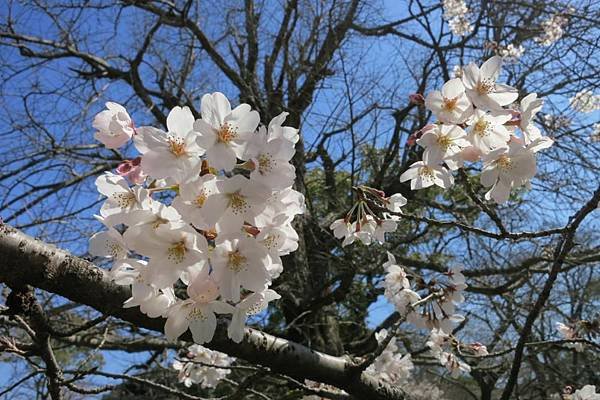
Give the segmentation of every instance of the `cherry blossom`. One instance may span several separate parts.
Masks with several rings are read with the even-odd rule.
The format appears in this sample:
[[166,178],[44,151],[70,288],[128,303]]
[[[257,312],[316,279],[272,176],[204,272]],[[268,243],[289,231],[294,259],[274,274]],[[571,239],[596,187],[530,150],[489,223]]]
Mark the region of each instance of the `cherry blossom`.
[[93,123],[93,127],[98,131],[95,134],[95,138],[104,144],[108,149],[115,149],[120,147],[127,143],[135,133],[133,122],[126,110],[122,105],[112,102],[106,102],[106,109],[95,116]]
[[467,122],[468,127],[468,141],[482,154],[486,154],[495,149],[502,147],[506,147],[511,135],[504,125],[507,122],[511,119],[510,113],[492,113],[477,109],[472,116]]
[[425,148],[422,159],[437,163],[451,159],[459,153],[464,148],[470,146],[470,142],[466,140],[467,135],[463,129],[456,125],[450,125],[442,124],[436,126],[432,129],[426,131],[416,143]]
[[267,289],[260,292],[256,292],[249,295],[237,304],[233,313],[231,322],[228,328],[228,337],[237,343],[242,341],[244,333],[244,328],[247,318],[250,316],[258,314],[266,309],[269,302],[281,298],[281,296],[273,290]]
[[449,124],[456,124],[463,123],[469,117],[473,110],[472,105],[466,95],[464,86],[460,78],[456,78],[450,80],[444,84],[441,91],[434,91],[429,93],[425,101],[426,107],[432,111],[441,122]]
[[194,384],[198,384],[203,388],[213,388],[231,373],[231,369],[225,368],[229,366],[236,360],[223,353],[210,350],[200,345],[195,344],[189,347],[185,356],[178,360],[174,361],[172,366],[178,373],[179,382],[183,383],[186,387],[190,387]]
[[216,169],[229,171],[234,168],[237,158],[243,159],[248,139],[255,131],[260,121],[260,115],[248,105],[244,103],[232,110],[228,99],[220,92],[204,95],[201,100],[201,118],[193,122],[193,127],[197,134],[197,141],[200,147],[206,150],[206,156],[210,165]]
[[411,181],[411,190],[423,189],[435,185],[440,187],[446,189],[452,186],[454,182],[454,179],[451,173],[444,167],[431,161],[424,155],[423,161],[419,161],[412,164],[409,169],[400,176],[400,182]]
[[489,59],[479,67],[473,63],[470,64],[464,68],[463,81],[466,91],[468,97],[474,105],[478,108],[489,111],[494,110],[501,110],[503,106],[510,104],[516,100],[518,96],[517,90],[504,84],[500,84],[496,82],[500,73],[502,58],[499,56],[494,56]]
[[154,178],[173,178],[177,183],[185,180],[189,175],[199,172],[201,161],[199,157],[206,151],[195,143],[198,135],[193,131],[194,117],[188,107],[173,107],[167,118],[168,133],[152,127],[139,127],[135,142],[136,148],[143,154],[141,166],[143,171]]

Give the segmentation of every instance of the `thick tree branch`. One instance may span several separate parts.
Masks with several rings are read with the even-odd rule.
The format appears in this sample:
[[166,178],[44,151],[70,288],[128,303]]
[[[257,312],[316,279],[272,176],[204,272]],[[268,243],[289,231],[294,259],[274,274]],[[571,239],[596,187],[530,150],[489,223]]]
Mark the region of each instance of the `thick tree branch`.
[[[0,227],[0,281],[13,286],[30,285],[43,290],[60,295],[72,301],[87,305],[107,315],[111,315],[150,330],[162,332],[165,320],[160,318],[150,318],[142,314],[138,309],[122,307],[123,302],[131,295],[126,287],[115,285],[109,278],[107,272],[80,258],[71,255],[67,252],[37,240],[3,223]],[[364,374],[355,376],[350,368],[352,364],[350,360],[317,352],[299,344],[252,329],[247,329],[244,340],[238,345],[228,340],[221,325],[213,340],[208,347],[254,363],[269,367],[274,371],[302,379],[306,378],[336,386],[361,399],[401,400],[409,398],[402,389],[387,385]],[[189,333],[183,339],[191,341]]]

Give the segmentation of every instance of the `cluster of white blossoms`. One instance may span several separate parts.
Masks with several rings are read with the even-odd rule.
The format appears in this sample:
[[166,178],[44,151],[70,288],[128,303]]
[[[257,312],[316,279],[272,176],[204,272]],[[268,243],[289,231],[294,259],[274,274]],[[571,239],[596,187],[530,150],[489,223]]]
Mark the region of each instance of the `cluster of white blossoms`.
[[567,129],[570,127],[572,122],[571,119],[563,115],[545,114],[543,118],[545,124],[548,128],[552,130]]
[[591,142],[596,142],[594,143],[600,142],[600,123],[596,123],[593,125],[593,129],[592,133],[589,138]]
[[188,348],[187,354],[180,359],[174,361],[172,366],[178,373],[178,380],[187,387],[191,387],[194,384],[199,384],[203,388],[213,388],[217,386],[221,380],[231,373],[231,370],[227,368],[235,361],[235,358],[230,357],[223,353],[217,351],[213,351],[200,345],[193,345]]
[[[391,339],[383,351],[365,371],[368,374],[393,385],[400,385],[410,380],[414,367],[410,354],[401,355],[397,346],[396,339]],[[388,334],[386,329],[382,329],[374,335],[378,343],[382,343],[386,338]]]
[[441,330],[432,330],[429,340],[426,344],[429,347],[432,354],[450,373],[452,377],[456,378],[462,372],[468,372],[471,370],[470,366],[461,360],[455,353],[460,354],[466,351],[476,356],[486,356],[488,353],[486,346],[479,343],[475,343],[467,345],[461,343],[451,335]]
[[569,101],[570,105],[575,111],[585,113],[590,113],[595,111],[600,110],[600,95],[596,95],[589,89],[584,89],[573,96]]
[[568,23],[568,19],[565,15],[559,14],[554,14],[549,18],[545,20],[541,23],[541,28],[544,32],[539,36],[534,38],[534,40],[543,46],[550,46],[562,37],[564,33],[564,29]]
[[457,305],[464,301],[463,292],[466,288],[465,278],[460,268],[452,268],[447,272],[427,281],[421,277],[412,276],[413,283],[409,280],[409,276],[403,268],[397,264],[395,257],[388,251],[388,260],[383,266],[386,272],[385,278],[383,282],[385,297],[407,321],[419,328],[431,330],[439,329],[450,334],[452,330],[454,323],[462,321],[465,317],[455,313]]
[[[580,338],[574,326],[568,325],[558,322],[556,324],[556,328],[563,337],[564,339],[569,340],[575,340]],[[584,349],[583,343],[568,343],[564,346],[573,348],[576,352],[582,352]]]
[[518,61],[520,57],[524,54],[525,48],[520,44],[516,46],[511,43],[506,46],[500,46],[497,48],[497,52],[503,59],[503,61],[510,63],[514,63]]
[[[287,112],[276,117],[266,126],[259,126],[260,116],[246,103],[232,109],[226,97],[219,92],[203,96],[201,102],[201,119],[196,119],[188,107],[174,107],[166,118],[167,131],[148,126],[136,127],[125,109],[114,103],[107,103],[108,110],[101,112],[95,119],[96,137],[108,147],[115,148],[132,140],[141,157],[126,161],[117,169],[118,174],[106,173],[96,180],[98,192],[107,197],[97,218],[108,228],[90,238],[90,254],[113,258],[112,276],[118,284],[131,286],[132,296],[123,306],[130,307],[139,306],[141,311],[151,317],[166,317],[165,334],[169,340],[175,340],[190,328],[195,343],[201,344],[212,341],[217,323],[216,314],[231,314],[228,335],[235,343],[242,340],[247,318],[264,310],[269,302],[281,297],[268,286],[282,271],[281,256],[297,250],[298,236],[291,224],[295,216],[304,210],[304,197],[292,188],[295,172],[290,163],[298,137],[297,129],[283,126]],[[186,289],[175,292],[175,286]]]
[[[399,177],[402,182],[410,180],[412,190],[426,188],[434,185],[447,189],[453,185],[454,179],[451,171],[461,168],[465,162],[483,162],[483,170],[480,177],[481,185],[491,188],[484,197],[501,204],[509,199],[511,190],[523,186],[528,187],[536,172],[536,153],[551,146],[554,141],[542,135],[540,129],[534,125],[533,120],[537,112],[541,110],[543,102],[534,92],[521,99],[518,109],[504,108],[515,102],[520,94],[515,88],[496,82],[500,74],[502,59],[499,55],[488,59],[481,67],[471,63],[463,69],[462,79],[454,78],[445,83],[440,91],[433,91],[426,96],[425,105],[439,119],[436,123],[428,125],[419,131],[416,143],[424,148],[422,160],[413,164]],[[517,136],[517,128],[522,136]]]
[[442,0],[443,13],[443,17],[448,23],[453,34],[460,36],[464,36],[473,31],[473,27],[467,17],[469,10],[464,0]]
[[563,397],[564,400],[600,400],[600,393],[596,393],[596,387],[593,385],[585,385],[580,389],[576,390],[573,394],[568,397]]

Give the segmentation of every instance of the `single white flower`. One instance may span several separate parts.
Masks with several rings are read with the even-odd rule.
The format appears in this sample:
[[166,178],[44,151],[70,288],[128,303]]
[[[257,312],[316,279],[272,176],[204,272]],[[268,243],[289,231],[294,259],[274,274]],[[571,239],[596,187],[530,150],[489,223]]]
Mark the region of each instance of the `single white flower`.
[[100,215],[105,218],[108,225],[115,225],[121,223],[129,225],[133,222],[130,219],[130,212],[137,210],[149,209],[152,205],[152,201],[149,191],[140,186],[135,186],[130,188],[126,180],[122,177],[111,172],[107,172],[98,177],[95,182],[98,192],[107,197],[100,210]]
[[285,139],[294,144],[296,144],[299,140],[299,130],[295,128],[288,126],[282,126],[285,120],[289,113],[283,112],[275,117],[269,122],[268,129],[268,134],[269,140],[280,139]]
[[400,176],[400,182],[411,181],[411,190],[416,190],[429,187],[433,185],[446,189],[452,186],[454,182],[454,179],[451,173],[444,167],[439,165],[434,162],[430,162],[424,153],[423,161],[419,161],[412,164],[409,169]]
[[289,140],[282,138],[276,138],[269,141],[265,127],[261,127],[257,132],[252,135],[246,150],[246,154],[244,158],[252,161],[254,168],[250,174],[250,178],[269,187],[273,190],[283,189],[292,185],[295,177],[295,167],[289,163],[295,152],[294,145]]
[[159,288],[163,288],[168,287],[175,283],[188,268],[197,266],[200,268],[205,264],[208,258],[208,245],[204,236],[198,234],[193,228],[187,226],[170,230],[169,227],[161,227],[156,230],[156,236],[149,238],[153,241],[145,250],[146,254],[150,259],[148,265],[148,274],[149,278],[154,285]]
[[202,119],[196,120],[194,124],[194,130],[198,133],[197,142],[206,152],[206,157],[210,166],[218,170],[230,171],[234,168],[237,158],[243,159],[249,136],[254,133],[260,121],[258,112],[252,111],[250,105],[244,103],[232,110],[228,99],[220,92],[204,95],[201,100],[201,113]]
[[518,91],[512,87],[502,84],[496,82],[500,72],[502,61],[501,56],[494,56],[484,62],[480,68],[472,62],[464,68],[463,81],[467,95],[471,101],[475,106],[484,110],[502,110],[502,106],[510,104],[516,100],[518,96]]
[[502,147],[506,147],[510,138],[510,134],[504,125],[507,122],[511,119],[510,113],[492,112],[486,112],[478,108],[467,122],[468,127],[468,141],[482,154],[486,154],[495,149]]
[[481,184],[485,187],[491,187],[490,191],[486,192],[485,199],[492,199],[498,203],[503,203],[507,201],[510,195],[511,188],[521,186],[526,184],[532,179],[536,172],[536,162],[534,153],[530,150],[518,143],[510,142],[508,148],[500,148],[492,151],[484,156],[484,167],[480,178]]
[[128,254],[128,248],[121,234],[114,227],[110,226],[104,218],[96,215],[95,218],[106,226],[107,230],[94,234],[89,240],[89,253],[94,256],[118,259],[126,258]]
[[444,84],[441,91],[434,91],[429,93],[425,101],[425,106],[434,113],[434,114],[441,122],[449,124],[459,124],[464,122],[470,116],[473,111],[472,105],[465,93],[465,88],[460,78],[456,78],[448,81]]
[[250,316],[258,314],[266,309],[269,302],[281,298],[281,296],[271,289],[266,289],[260,292],[256,292],[249,295],[236,305],[232,315],[232,319],[228,327],[228,337],[237,343],[242,341],[244,334],[244,329],[247,318]]
[[206,343],[212,341],[217,324],[215,313],[224,314],[230,314],[234,311],[234,307],[224,302],[216,300],[219,294],[219,289],[217,285],[207,273],[201,273],[196,278],[192,284],[188,287],[187,291],[189,298],[173,305],[169,311],[165,327],[165,335],[169,341],[173,341],[183,334],[189,328],[195,343],[200,344]]
[[253,238],[247,237],[239,237],[237,238],[231,238],[218,241],[210,256],[210,260],[213,271],[214,279],[218,283],[221,296],[225,299],[237,302],[240,300],[240,287],[255,292],[262,292],[266,287],[270,277],[267,268],[268,258],[268,254],[265,248]]
[[179,195],[175,197],[172,203],[172,207],[178,211],[184,220],[192,224],[199,229],[208,229],[213,228],[205,221],[205,213],[204,206],[210,195],[217,193],[218,190],[216,184],[217,180],[215,176],[211,174],[207,174],[202,176],[197,176],[190,180],[184,183],[179,185]]
[[427,159],[432,163],[439,163],[451,159],[457,155],[462,149],[471,146],[463,129],[456,125],[437,124],[433,128],[426,131],[416,143],[425,148],[423,155],[423,160]]
[[407,200],[404,196],[399,193],[397,193],[393,195],[386,199],[386,208],[390,211],[396,213],[400,213],[401,211],[401,207],[402,207],[407,204]]
[[217,189],[215,193],[211,194],[206,200],[203,207],[205,222],[210,226],[218,225],[217,230],[224,233],[239,233],[244,222],[256,225],[255,218],[266,208],[266,201],[271,193],[268,187],[248,179],[241,175],[235,175],[230,178],[218,178],[215,184]]
[[95,138],[104,144],[108,149],[115,149],[120,147],[127,143],[134,134],[134,126],[131,118],[124,107],[119,104],[112,102],[107,102],[106,105],[107,110],[102,111],[96,115],[93,122],[93,126],[97,131],[95,134]]

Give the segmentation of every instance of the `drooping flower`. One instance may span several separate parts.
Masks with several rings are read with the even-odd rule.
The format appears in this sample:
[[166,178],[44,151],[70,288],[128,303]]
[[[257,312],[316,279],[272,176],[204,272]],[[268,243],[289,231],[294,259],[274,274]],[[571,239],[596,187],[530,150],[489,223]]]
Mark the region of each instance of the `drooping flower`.
[[115,259],[122,259],[127,257],[128,249],[124,239],[121,234],[114,227],[110,226],[104,218],[100,216],[94,216],[107,227],[106,231],[96,233],[89,239],[89,251],[91,255],[102,257],[109,257]]
[[209,165],[215,169],[229,171],[234,168],[237,158],[243,159],[248,140],[257,128],[260,121],[259,114],[251,109],[250,105],[244,103],[232,110],[228,99],[220,92],[204,95],[201,100],[201,113],[202,119],[196,120],[194,124],[194,130],[198,133],[197,140],[200,147],[206,150],[206,155]]
[[242,341],[244,334],[244,328],[247,318],[250,316],[258,314],[266,309],[269,302],[281,298],[281,296],[273,290],[267,289],[260,292],[256,292],[249,295],[236,305],[231,321],[228,327],[228,337],[237,343]]
[[211,341],[217,326],[216,313],[221,314],[230,314],[234,311],[234,307],[224,302],[217,300],[219,293],[219,289],[217,285],[208,274],[207,272],[201,272],[194,279],[192,284],[188,286],[187,291],[189,298],[175,304],[170,308],[165,326],[165,334],[168,340],[174,341],[186,331],[190,330],[195,343],[200,344],[206,343]]
[[93,122],[93,126],[97,131],[95,134],[95,138],[104,144],[108,149],[115,149],[120,147],[127,143],[135,133],[134,128],[133,121],[124,107],[119,104],[112,102],[107,102],[106,105],[107,110],[105,110],[96,115]]

